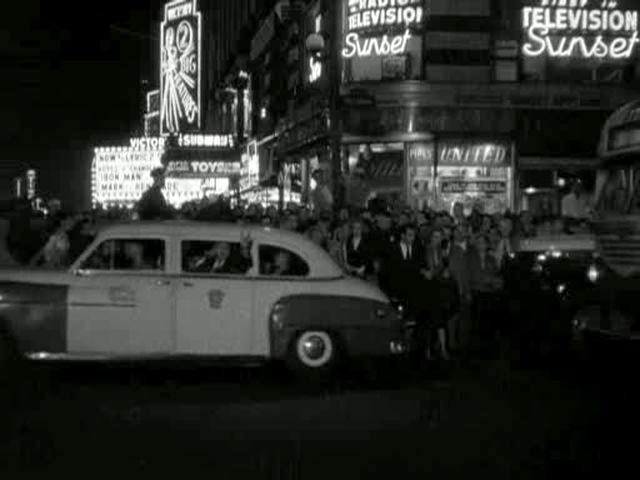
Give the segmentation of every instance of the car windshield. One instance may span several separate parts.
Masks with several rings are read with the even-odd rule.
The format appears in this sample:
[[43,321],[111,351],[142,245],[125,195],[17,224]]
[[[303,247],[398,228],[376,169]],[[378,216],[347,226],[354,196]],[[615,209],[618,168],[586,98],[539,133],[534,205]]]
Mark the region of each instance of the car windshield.
[[640,213],[640,165],[635,165],[631,166],[625,165],[603,170],[598,172],[597,183],[597,200],[596,209],[599,215],[614,214],[636,214]]

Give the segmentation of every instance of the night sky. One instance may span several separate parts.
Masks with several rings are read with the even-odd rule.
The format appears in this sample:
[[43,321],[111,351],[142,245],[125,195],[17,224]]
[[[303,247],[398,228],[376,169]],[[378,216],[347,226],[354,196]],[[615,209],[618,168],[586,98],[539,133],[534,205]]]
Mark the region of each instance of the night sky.
[[[154,42],[162,4],[161,0],[90,2],[20,0],[11,6],[12,15],[3,14],[5,23],[0,30],[0,43],[8,52],[9,59],[2,76],[1,131],[3,175],[19,174],[21,169],[31,167],[38,169],[41,194],[57,196],[69,204],[87,203],[92,146],[111,141],[120,142],[141,128],[141,107],[144,79],[157,85],[157,75],[152,67],[155,63],[156,48]],[[2,178],[3,183],[8,186],[8,178]]]

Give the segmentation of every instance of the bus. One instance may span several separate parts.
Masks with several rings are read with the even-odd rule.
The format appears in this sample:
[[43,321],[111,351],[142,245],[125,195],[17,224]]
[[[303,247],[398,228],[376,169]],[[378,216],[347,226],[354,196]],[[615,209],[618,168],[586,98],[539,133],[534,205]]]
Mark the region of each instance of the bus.
[[598,346],[604,342],[610,344],[610,340],[635,341],[640,339],[640,228],[640,100],[626,104],[610,116],[603,127],[599,147],[600,162],[596,180],[596,197],[593,223],[596,241],[596,252],[586,275],[592,285],[591,301],[581,307],[573,322],[576,333],[581,340],[597,340]]

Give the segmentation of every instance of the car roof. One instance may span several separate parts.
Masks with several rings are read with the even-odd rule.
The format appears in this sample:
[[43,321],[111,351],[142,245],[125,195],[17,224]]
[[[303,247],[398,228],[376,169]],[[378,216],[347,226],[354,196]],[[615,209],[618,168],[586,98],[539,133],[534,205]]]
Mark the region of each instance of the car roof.
[[552,250],[556,250],[568,252],[573,251],[593,251],[596,247],[595,237],[590,234],[579,234],[577,235],[551,235],[535,237],[530,239],[526,239],[521,242],[518,250],[521,252],[539,252]]
[[302,254],[310,264],[312,277],[334,277],[343,275],[342,270],[328,253],[305,236],[298,233],[271,227],[267,227],[259,225],[242,225],[224,222],[205,222],[178,220],[171,220],[167,221],[137,221],[113,223],[99,228],[98,237],[133,236],[153,236],[204,237],[213,236],[225,240],[237,239],[239,242],[245,235],[249,235],[252,240],[277,246],[288,247],[295,252]]

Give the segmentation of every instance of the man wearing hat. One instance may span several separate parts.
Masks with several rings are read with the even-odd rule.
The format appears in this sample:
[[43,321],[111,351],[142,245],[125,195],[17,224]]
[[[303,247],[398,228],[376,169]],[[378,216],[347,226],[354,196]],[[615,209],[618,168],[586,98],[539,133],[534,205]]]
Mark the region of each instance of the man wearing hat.
[[153,180],[153,184],[142,196],[138,203],[137,210],[141,220],[161,220],[174,218],[174,214],[172,210],[168,205],[162,191],[165,185],[165,173],[163,168],[156,168],[150,173]]

